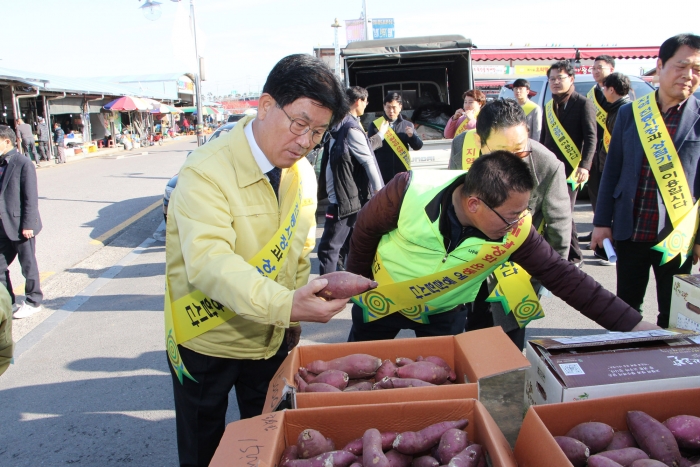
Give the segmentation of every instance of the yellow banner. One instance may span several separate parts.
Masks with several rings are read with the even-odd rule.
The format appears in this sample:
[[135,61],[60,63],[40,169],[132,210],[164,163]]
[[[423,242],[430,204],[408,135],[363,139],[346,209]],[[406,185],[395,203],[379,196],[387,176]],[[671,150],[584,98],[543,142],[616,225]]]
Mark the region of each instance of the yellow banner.
[[462,170],[468,171],[471,167],[473,163],[480,155],[480,147],[477,146],[475,138],[476,130],[471,130],[466,133],[463,143],[462,152]]
[[575,174],[582,158],[580,151],[573,142],[568,134],[561,125],[553,110],[553,100],[550,100],[545,106],[545,117],[552,137],[568,162],[573,169],[567,182],[571,184],[574,190],[583,185],[578,183],[575,179]]
[[681,264],[686,260],[692,249],[698,226],[698,204],[694,204],[688,183],[678,154],[670,134],[664,122],[655,99],[655,93],[651,93],[638,99],[633,102],[633,113],[640,140],[674,229],[669,236],[653,248],[663,253],[662,264],[666,263],[676,256],[681,254]]
[[587,98],[593,101],[596,107],[596,119],[598,124],[603,128],[604,131],[603,142],[606,153],[609,149],[609,146],[611,138],[611,135],[608,130],[606,123],[607,117],[607,113],[598,102],[595,96],[595,92],[596,84],[588,91]]
[[536,104],[530,100],[528,100],[525,104],[521,106],[524,111],[526,116],[530,114],[531,112],[537,108],[537,104]]
[[544,313],[536,293],[533,288],[530,280],[531,276],[519,265],[511,261],[506,261],[499,266],[494,272],[497,281],[497,285],[489,296],[486,301],[491,302],[500,302],[505,310],[506,314],[512,312],[520,328],[525,327],[530,321],[544,317]]
[[[169,285],[166,277],[165,310],[165,327],[166,345],[169,359],[181,383],[183,382],[183,375],[193,380],[192,376],[188,373],[181,359],[177,346],[201,335],[234,317],[235,313],[220,303],[208,297],[202,292],[197,290],[172,302]],[[295,201],[289,212],[277,231],[261,250],[247,262],[257,270],[262,276],[275,280],[288,255],[291,246],[291,242],[297,229],[297,223],[302,203],[302,187],[301,176],[295,163],[289,170],[296,180],[296,191],[294,197]]]
[[[404,165],[407,170],[411,170],[411,161],[409,151],[392,128],[389,127],[384,138],[400,160]],[[384,121],[384,117],[380,117],[374,121],[374,124],[378,130]]]
[[352,298],[353,302],[359,305],[363,310],[365,322],[371,322],[397,312],[412,320],[425,323],[430,312],[427,302],[444,295],[473,280],[482,280],[488,275],[491,268],[507,260],[510,255],[521,246],[529,234],[533,219],[528,215],[522,219],[514,230],[508,233],[503,244],[484,243],[473,259],[452,268],[421,277],[393,283],[382,262],[378,253],[372,266],[375,280],[381,285],[377,288]]
[[515,75],[521,76],[526,75],[531,75],[529,76],[536,75],[541,76],[546,75],[549,69],[549,65],[515,65]]

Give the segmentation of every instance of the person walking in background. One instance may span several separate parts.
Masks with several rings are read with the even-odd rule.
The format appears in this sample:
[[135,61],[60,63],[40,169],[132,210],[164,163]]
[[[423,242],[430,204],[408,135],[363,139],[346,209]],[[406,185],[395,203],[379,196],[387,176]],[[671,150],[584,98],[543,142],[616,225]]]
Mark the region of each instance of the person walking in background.
[[50,141],[49,128],[45,122],[43,117],[37,117],[37,129],[38,145],[39,155],[40,161],[50,161],[50,157],[49,142]]
[[444,137],[450,139],[468,130],[476,128],[476,119],[480,110],[486,103],[486,98],[482,91],[476,90],[468,90],[463,96],[463,107],[457,110],[447,123],[444,130]]
[[25,301],[14,313],[13,318],[18,319],[25,318],[41,310],[41,304],[43,297],[40,287],[39,271],[36,259],[35,237],[41,230],[42,226],[38,208],[38,197],[36,171],[34,165],[28,158],[24,157],[15,149],[16,141],[15,132],[8,126],[0,125],[0,219],[1,223],[0,234],[0,282],[7,290],[14,305],[15,297],[10,279],[9,266],[18,256],[25,282]]
[[523,109],[526,116],[526,121],[529,131],[529,138],[539,142],[540,140],[542,125],[542,111],[541,107],[529,99],[530,85],[526,79],[516,79],[512,86],[513,93],[516,100]]
[[54,123],[54,142],[56,146],[57,154],[56,159],[56,163],[60,164],[66,162],[65,155],[65,148],[64,137],[65,135],[59,123]]
[[28,157],[39,167],[39,161],[37,160],[36,153],[35,138],[30,124],[26,123],[21,119],[17,119],[17,133],[21,141],[21,148],[24,155]]

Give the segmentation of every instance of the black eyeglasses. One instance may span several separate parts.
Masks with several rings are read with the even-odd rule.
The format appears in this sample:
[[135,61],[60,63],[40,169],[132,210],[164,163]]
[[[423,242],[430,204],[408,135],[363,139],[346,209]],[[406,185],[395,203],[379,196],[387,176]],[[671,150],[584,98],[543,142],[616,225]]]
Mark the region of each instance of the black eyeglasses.
[[[523,158],[529,156],[532,152],[532,150],[525,150],[523,151],[513,152],[511,153],[518,157]],[[490,149],[486,143],[484,143],[484,146],[486,146],[490,153],[494,152],[494,151]]]
[[516,220],[509,222],[499,213],[492,207],[482,199],[477,197],[477,198],[500,218],[506,225],[507,229],[510,229],[531,213],[529,206]]
[[285,115],[290,121],[290,132],[298,136],[302,136],[311,131],[311,138],[315,145],[324,144],[330,139],[330,133],[326,130],[320,131],[311,129],[310,125],[304,120],[300,118],[291,118],[281,106],[277,105],[277,106]]

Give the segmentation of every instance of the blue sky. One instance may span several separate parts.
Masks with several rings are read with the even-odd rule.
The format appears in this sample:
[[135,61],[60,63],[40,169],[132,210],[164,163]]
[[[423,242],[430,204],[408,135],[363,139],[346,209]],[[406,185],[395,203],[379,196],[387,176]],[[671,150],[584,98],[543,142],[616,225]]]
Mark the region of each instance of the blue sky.
[[[0,53],[0,67],[81,77],[190,71],[193,54],[184,16],[189,4],[161,0],[162,17],[155,21],[146,20],[139,8],[144,2],[137,0],[3,0],[3,38],[6,45]],[[587,0],[583,2],[566,2],[561,0],[419,1],[415,0],[385,1],[367,0],[368,18],[395,18],[397,37],[439,34],[460,34],[471,39],[480,47],[510,46],[585,45],[652,46],[679,32],[700,33],[700,3],[691,0],[654,2],[647,0]],[[195,0],[200,54],[206,57],[208,81],[204,85],[204,92],[220,93],[258,91],[271,67],[282,57],[291,53],[311,52],[314,46],[333,44],[333,30],[330,26],[336,17],[341,21],[360,17],[362,0],[258,0],[245,2],[234,0]],[[345,44],[345,28],[340,28],[341,44]]]

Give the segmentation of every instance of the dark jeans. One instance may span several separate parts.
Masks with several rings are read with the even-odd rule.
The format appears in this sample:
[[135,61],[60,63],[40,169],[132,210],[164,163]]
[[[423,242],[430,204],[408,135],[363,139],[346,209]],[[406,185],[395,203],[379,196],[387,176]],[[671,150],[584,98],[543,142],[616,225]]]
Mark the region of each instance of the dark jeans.
[[414,331],[417,337],[456,335],[464,332],[468,306],[461,305],[449,311],[430,316],[430,324],[422,324],[409,319],[399,313],[394,313],[375,321],[368,323],[364,322],[362,309],[355,303],[352,308],[352,327],[348,338],[348,342],[383,340],[393,339],[403,329],[410,329]]
[[183,363],[196,382],[184,377],[181,385],[168,359],[173,382],[176,417],[177,440],[180,466],[208,466],[217,448],[225,430],[225,417],[228,406],[228,394],[235,385],[241,419],[250,418],[261,414],[264,404],[269,383],[288,353],[286,344],[284,341],[276,355],[266,360],[244,360],[214,357],[197,353],[182,346],[178,346]]
[[571,185],[567,183],[567,189],[570,197],[572,217],[572,223],[571,240],[569,252],[568,257],[568,261],[575,263],[580,263],[582,260],[582,253],[579,245],[577,232],[576,225],[573,219],[574,210],[577,196],[579,190],[572,190]]
[[650,267],[654,269],[657,291],[657,301],[659,312],[657,319],[657,325],[663,328],[668,328],[673,284],[673,276],[677,274],[689,274],[692,267],[692,256],[690,256],[681,267],[679,256],[662,266],[660,264],[662,253],[650,248],[659,242],[634,242],[630,240],[618,241],[614,244],[617,255],[616,271],[617,275],[617,293],[618,297],[637,310],[641,312],[642,304],[649,278]]
[[35,145],[33,141],[29,142],[22,141],[22,147],[24,154],[36,163],[37,162]]
[[[488,297],[489,293],[487,281],[484,281],[474,301],[471,305],[470,309],[467,315],[465,330],[467,332],[480,329],[494,327],[495,325],[493,314],[490,308],[491,303],[485,301]],[[513,343],[522,351],[524,347],[525,333],[525,328],[519,328],[508,331],[504,330]]]
[[318,247],[319,271],[320,275],[336,271],[340,252],[349,236],[357,218],[357,214],[353,214],[343,219],[338,219],[338,204],[330,204],[326,210],[324,230]]
[[602,176],[602,172],[597,168],[597,161],[594,160],[594,162],[590,170],[589,175],[589,179],[587,183],[589,197],[592,207],[593,213],[595,214],[598,193]]
[[21,268],[21,272],[25,279],[25,293],[26,301],[33,306],[41,305],[43,298],[43,294],[40,288],[40,282],[39,271],[36,259],[35,250],[35,237],[18,241],[13,241],[8,238],[3,228],[0,225],[0,270],[5,272],[0,274],[0,282],[8,291],[12,299],[12,303],[16,303],[8,267],[18,256]]
[[39,141],[38,143],[38,147],[40,158],[40,160],[45,161],[49,161],[51,157],[49,150],[49,145],[48,141]]

